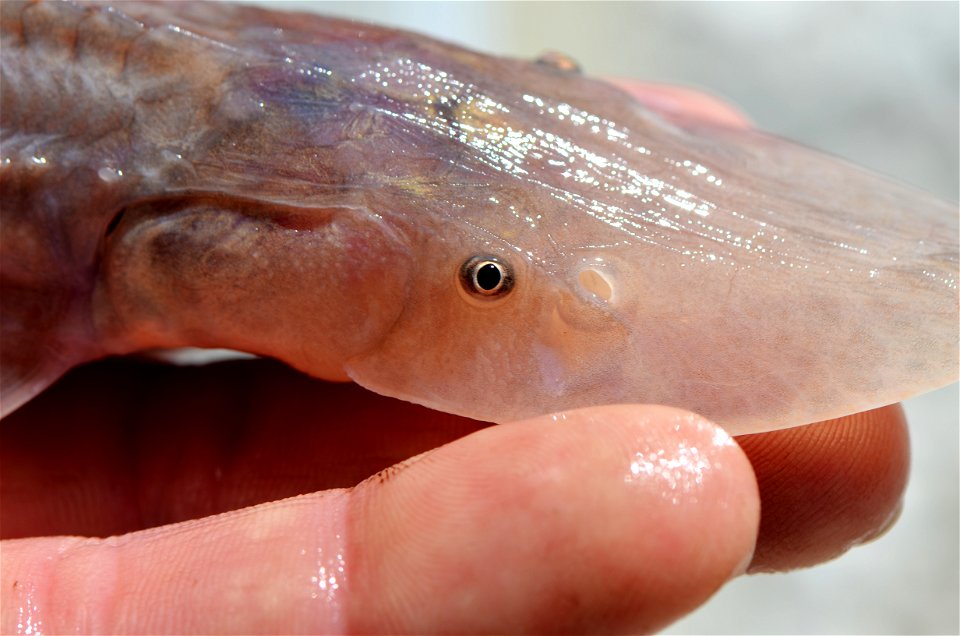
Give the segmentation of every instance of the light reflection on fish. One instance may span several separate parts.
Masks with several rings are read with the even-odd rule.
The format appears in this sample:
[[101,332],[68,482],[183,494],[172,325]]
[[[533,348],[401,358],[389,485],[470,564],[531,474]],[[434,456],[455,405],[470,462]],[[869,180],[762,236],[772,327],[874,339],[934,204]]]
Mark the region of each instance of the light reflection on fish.
[[610,85],[583,77],[561,57],[533,63],[489,57],[413,34],[337,20],[219,4],[119,5],[3,2],[0,164],[3,412],[13,410],[75,364],[109,354],[159,347],[225,347],[273,356],[322,379],[353,379],[375,391],[483,420],[502,421],[574,407],[617,402],[666,403],[698,411],[737,433],[786,427],[876,407],[948,383],[957,377],[957,207],[813,151],[760,133],[662,119]]

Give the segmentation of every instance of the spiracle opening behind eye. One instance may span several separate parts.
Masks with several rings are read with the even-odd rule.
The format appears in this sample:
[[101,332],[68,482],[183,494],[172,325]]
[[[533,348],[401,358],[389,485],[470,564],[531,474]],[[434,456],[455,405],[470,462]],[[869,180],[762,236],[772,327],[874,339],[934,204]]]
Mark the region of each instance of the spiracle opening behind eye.
[[496,256],[486,255],[478,255],[467,259],[461,266],[459,272],[460,283],[464,290],[474,297],[485,298],[496,298],[501,297],[510,292],[514,284],[514,277],[512,269],[508,264]]

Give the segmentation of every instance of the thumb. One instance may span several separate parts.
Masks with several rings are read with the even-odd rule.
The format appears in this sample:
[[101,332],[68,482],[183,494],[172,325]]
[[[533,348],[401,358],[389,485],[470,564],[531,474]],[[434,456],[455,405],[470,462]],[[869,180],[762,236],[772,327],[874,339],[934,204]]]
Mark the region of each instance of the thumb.
[[358,625],[361,631],[528,632],[655,631],[701,604],[732,576],[746,568],[753,550],[759,519],[758,490],[749,461],[723,430],[690,413],[662,406],[610,406],[579,410],[486,429],[429,454],[377,487],[357,493],[365,499],[361,519],[376,566],[364,570],[370,610]]
[[139,632],[282,631],[286,632],[561,631],[656,630],[699,605],[730,577],[746,567],[755,540],[759,514],[757,488],[747,458],[724,432],[694,415],[664,407],[621,406],[586,409],[486,429],[394,467],[351,489],[312,494],[199,520],[103,540],[40,538],[4,542],[2,572],[3,632],[31,625],[42,631]]

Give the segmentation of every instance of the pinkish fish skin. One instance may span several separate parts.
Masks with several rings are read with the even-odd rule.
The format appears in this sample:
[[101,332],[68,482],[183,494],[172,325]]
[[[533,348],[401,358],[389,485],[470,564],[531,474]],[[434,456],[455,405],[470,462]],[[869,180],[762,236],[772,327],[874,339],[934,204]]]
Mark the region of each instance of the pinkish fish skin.
[[[612,86],[582,76],[565,60],[534,63],[485,56],[414,34],[339,20],[222,4],[88,4],[3,1],[0,106],[0,273],[3,347],[0,353],[0,409],[10,413],[75,364],[107,355],[158,347],[227,347],[278,358],[319,378],[358,381],[373,390],[479,419],[502,421],[568,408],[614,402],[659,402],[696,410],[737,433],[783,428],[880,406],[947,383],[957,378],[957,207],[799,146],[758,133],[663,120]],[[485,298],[465,289],[457,272],[475,255],[496,257],[514,276],[510,292]]]

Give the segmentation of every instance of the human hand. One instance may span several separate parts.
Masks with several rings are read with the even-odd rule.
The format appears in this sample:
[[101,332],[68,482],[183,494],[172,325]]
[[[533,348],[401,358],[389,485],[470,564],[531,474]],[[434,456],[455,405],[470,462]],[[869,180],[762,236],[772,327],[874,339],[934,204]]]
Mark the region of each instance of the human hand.
[[[655,630],[694,608],[751,560],[753,570],[788,569],[830,559],[883,527],[896,508],[906,474],[906,437],[901,411],[895,406],[831,423],[741,438],[736,446],[717,428],[694,416],[662,407],[603,407],[494,427],[370,394],[356,386],[317,383],[273,362],[251,361],[185,369],[115,360],[79,370],[4,422],[0,430],[3,537],[37,537],[3,542],[3,631],[12,632],[31,621],[43,631],[129,632],[527,631]],[[113,536],[104,540],[45,535]]]
[[[907,477],[907,439],[901,410],[891,407],[814,426],[744,437],[735,444],[718,428],[691,414],[658,406],[600,407],[494,427],[368,393],[356,386],[318,383],[273,362],[253,361],[184,369],[110,360],[78,371],[0,425],[0,528],[4,541],[0,576],[3,631],[23,631],[28,624],[42,631],[134,632],[527,631],[653,631],[684,615],[743,569],[780,570],[819,563],[880,532],[894,515]],[[663,88],[638,94],[663,110],[704,103]],[[704,105],[701,116],[733,117],[730,112]],[[120,535],[103,540],[66,537]]]

